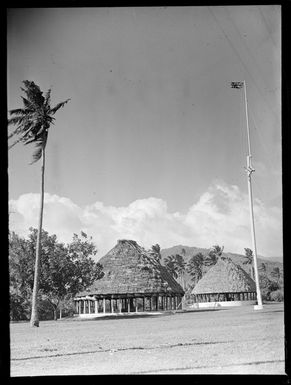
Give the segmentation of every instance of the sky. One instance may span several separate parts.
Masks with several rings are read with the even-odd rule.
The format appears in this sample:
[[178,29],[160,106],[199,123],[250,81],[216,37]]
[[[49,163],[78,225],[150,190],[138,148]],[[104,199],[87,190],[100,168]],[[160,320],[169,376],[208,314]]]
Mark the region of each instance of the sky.
[[[22,107],[22,80],[33,80],[44,92],[51,87],[53,105],[70,97],[71,101],[55,114],[56,122],[50,129],[46,152],[45,199],[43,228],[63,242],[68,242],[81,230],[92,236],[98,250],[98,259],[114,247],[118,239],[133,239],[146,248],[157,243],[164,249],[178,244],[208,248],[215,244],[224,245],[225,251],[243,253],[245,247],[252,248],[246,166],[247,144],[245,107],[243,90],[231,89],[230,81],[246,81],[253,167],[252,181],[258,254],[268,257],[282,256],[281,89],[281,9],[279,5],[262,6],[238,6],[86,8],[39,8],[9,9],[7,16],[7,94],[9,109]],[[27,236],[29,227],[37,227],[40,195],[40,162],[30,165],[33,148],[19,145],[9,151],[8,159],[10,228],[22,236]]]

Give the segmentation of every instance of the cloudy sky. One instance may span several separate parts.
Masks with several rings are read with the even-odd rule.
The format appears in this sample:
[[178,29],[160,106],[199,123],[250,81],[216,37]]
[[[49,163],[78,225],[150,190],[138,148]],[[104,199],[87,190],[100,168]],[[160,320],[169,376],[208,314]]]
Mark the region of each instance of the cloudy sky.
[[[60,241],[69,242],[73,234],[83,230],[93,237],[101,257],[121,238],[134,239],[146,248],[158,242],[162,248],[180,244],[207,248],[217,243],[224,246],[226,251],[243,253],[246,246],[252,249],[246,171],[247,138],[243,91],[230,88],[230,81],[246,80],[254,171],[252,179],[258,254],[268,256],[282,256],[281,107],[281,43],[280,6],[201,6],[203,7],[65,8],[8,9],[8,109],[21,107],[21,82],[26,79],[35,81],[44,92],[51,87],[53,104],[71,97],[70,103],[56,113],[56,124],[51,127],[47,146],[45,190],[44,229],[57,235]],[[10,228],[25,237],[30,226],[37,227],[40,183],[40,162],[30,166],[32,149],[20,145],[9,152],[9,184]]]

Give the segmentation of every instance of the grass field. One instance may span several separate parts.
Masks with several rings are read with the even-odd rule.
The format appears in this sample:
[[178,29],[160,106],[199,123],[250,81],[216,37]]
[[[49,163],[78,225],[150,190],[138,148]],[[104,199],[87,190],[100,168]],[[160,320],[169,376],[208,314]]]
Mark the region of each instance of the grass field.
[[170,313],[163,315],[115,318],[110,319],[46,321],[40,323],[40,328],[31,328],[28,323],[11,323],[10,328],[11,376],[73,375],[116,374],[264,374],[285,374],[284,367],[284,313],[283,304],[267,304],[263,310],[254,311],[252,306],[248,306],[225,309]]

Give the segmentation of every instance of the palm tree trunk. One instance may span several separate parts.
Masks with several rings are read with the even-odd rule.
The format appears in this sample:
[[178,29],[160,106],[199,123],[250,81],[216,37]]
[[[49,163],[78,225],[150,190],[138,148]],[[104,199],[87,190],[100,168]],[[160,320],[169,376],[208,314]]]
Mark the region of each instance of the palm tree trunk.
[[32,299],[32,307],[30,323],[31,327],[39,327],[38,301],[38,292],[39,284],[40,266],[41,244],[41,238],[42,226],[43,216],[44,194],[44,183],[45,161],[45,151],[43,147],[42,151],[42,155],[41,178],[41,187],[40,206],[39,221],[37,237],[36,250],[35,264],[34,281]]

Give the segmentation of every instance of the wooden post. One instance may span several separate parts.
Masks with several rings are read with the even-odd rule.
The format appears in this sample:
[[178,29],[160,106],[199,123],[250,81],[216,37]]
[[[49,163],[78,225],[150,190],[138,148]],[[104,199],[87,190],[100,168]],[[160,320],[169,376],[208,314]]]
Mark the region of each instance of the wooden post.
[[127,308],[129,314],[130,312],[130,298],[127,298]]
[[138,310],[138,299],[136,296],[135,301],[135,311],[137,314]]
[[99,313],[98,312],[97,300],[95,299],[94,303],[95,305],[95,314]]
[[103,298],[103,313],[106,313],[106,307],[105,298]]

